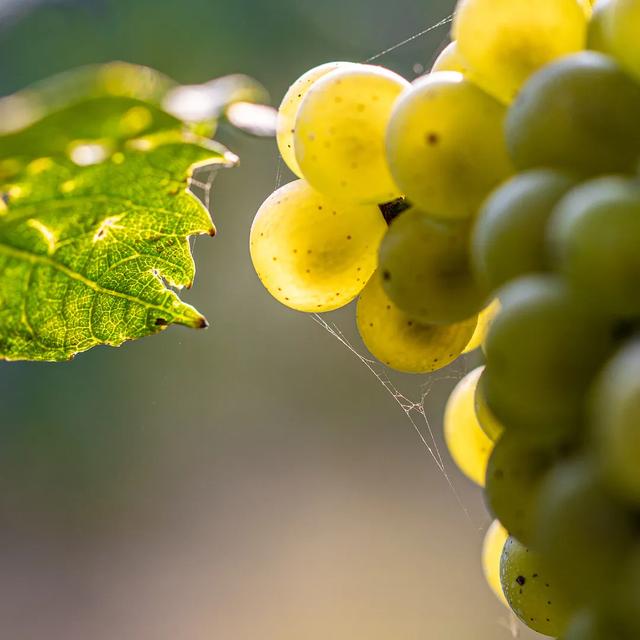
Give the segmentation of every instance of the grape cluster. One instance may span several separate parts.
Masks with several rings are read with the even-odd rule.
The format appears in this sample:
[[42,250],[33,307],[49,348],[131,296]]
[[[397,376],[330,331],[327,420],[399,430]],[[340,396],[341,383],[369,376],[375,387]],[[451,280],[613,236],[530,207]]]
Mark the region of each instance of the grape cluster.
[[343,62],[323,65],[302,76],[287,92],[279,112],[278,145],[285,162],[300,179],[276,191],[261,207],[252,226],[250,245],[255,270],[270,293],[286,306],[305,312],[330,312],[357,299],[357,325],[366,347],[383,363],[401,371],[426,374],[481,346],[487,363],[462,379],[449,399],[444,422],[446,445],[462,472],[482,486],[495,521],[486,535],[482,561],[490,586],[529,628],[563,640],[629,640],[640,638],[640,52],[640,0],[529,0],[459,0],[453,23],[453,39],[428,74],[411,83],[383,67]]

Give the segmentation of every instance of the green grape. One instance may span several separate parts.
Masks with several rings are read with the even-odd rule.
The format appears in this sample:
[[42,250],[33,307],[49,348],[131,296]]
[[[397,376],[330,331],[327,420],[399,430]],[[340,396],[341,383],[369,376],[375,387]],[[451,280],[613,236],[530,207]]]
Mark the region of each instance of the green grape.
[[587,44],[587,48],[596,51],[608,54],[612,54],[611,27],[611,13],[615,3],[615,0],[598,0],[594,7],[592,16],[588,27]]
[[509,536],[506,530],[497,519],[491,525],[487,531],[484,538],[482,550],[482,563],[483,573],[487,583],[500,602],[507,606],[509,605],[503,592],[500,577],[500,562],[503,550]]
[[293,309],[309,312],[325,312],[344,306],[359,294],[376,268],[378,247],[385,233],[387,226],[378,207],[371,205],[358,205],[334,201],[316,192],[302,179],[284,186],[269,197],[259,210],[251,228],[250,243],[251,257],[257,274],[270,293],[280,302]]
[[493,442],[498,442],[504,431],[504,427],[495,416],[489,407],[486,398],[486,394],[484,388],[484,381],[485,372],[484,369],[477,383],[475,398],[475,410],[478,421],[482,429]]
[[480,312],[474,334],[466,347],[463,353],[470,353],[481,347],[488,333],[490,326],[500,309],[500,304],[497,299]]
[[479,367],[468,374],[460,381],[451,394],[447,402],[444,419],[444,431],[445,441],[452,458],[458,467],[467,477],[480,486],[484,486],[487,466],[494,444],[483,431],[475,415],[474,400],[476,386],[483,367]]
[[511,109],[507,119],[507,140],[515,165],[521,170],[538,167],[552,167],[576,172],[586,176],[610,173],[634,172],[640,155],[640,85],[632,80],[611,58],[593,51],[584,51],[551,64],[532,77]]
[[603,615],[592,609],[586,609],[581,611],[572,617],[567,628],[563,634],[560,640],[634,640],[634,636],[619,623],[619,621],[610,616]]
[[561,201],[554,214],[549,230],[549,239],[557,268],[581,297],[598,311],[622,317],[640,316],[640,184],[634,180],[618,177],[596,178],[576,188]]
[[308,182],[321,193],[343,200],[361,203],[377,203],[388,202],[403,195],[394,182],[386,162],[385,149],[385,134],[394,104],[399,96],[410,84],[397,74],[377,66],[365,65],[351,65],[331,72],[315,82],[301,103],[295,123],[294,143],[296,158],[302,173]]
[[315,82],[330,72],[351,64],[344,62],[331,62],[313,68],[300,77],[289,89],[285,95],[278,112],[277,127],[277,142],[280,153],[287,166],[299,177],[303,177],[295,156],[294,141],[295,123],[300,105]]
[[[620,576],[614,587],[612,597],[607,604],[607,613],[619,623],[619,627],[626,631],[628,635],[620,636],[620,640],[636,640],[640,635],[640,617],[638,613],[638,604],[640,600],[640,545],[636,536],[632,550],[625,558],[619,572]],[[613,640],[618,640],[618,636],[614,636]]]
[[592,604],[608,602],[611,598],[635,536],[631,514],[615,501],[603,487],[593,462],[585,457],[558,464],[549,472],[540,485],[535,512],[536,529],[535,534],[536,549],[547,559],[559,584],[575,601]]
[[561,173],[549,170],[536,170],[517,175],[495,191],[485,203],[476,222],[472,237],[472,261],[476,275],[483,281],[490,290],[496,290],[504,284],[520,276],[530,273],[546,271],[548,266],[545,248],[545,240],[547,223],[556,204],[575,183],[573,179]]
[[455,15],[453,34],[463,55],[484,80],[483,88],[509,104],[529,76],[550,62],[563,56],[583,49],[586,38],[586,17],[584,8],[575,0],[473,0],[460,0]]
[[461,73],[465,76],[469,75],[471,69],[469,63],[460,52],[456,41],[452,41],[438,56],[431,69],[431,73],[446,71],[452,71]]
[[456,72],[437,72],[418,79],[411,90],[404,93],[394,107],[387,134],[387,151],[389,166],[396,182],[409,200],[434,216],[449,219],[462,219],[472,217],[488,193],[513,172],[507,152],[504,133],[506,110],[504,106]]
[[516,615],[530,628],[545,635],[554,636],[561,634],[571,615],[571,607],[566,601],[561,590],[548,572],[546,566],[538,555],[511,536],[506,542],[501,559],[500,572],[503,591],[510,606]]
[[584,395],[595,373],[608,356],[612,344],[609,324],[579,305],[561,280],[551,274],[519,278],[501,290],[500,297],[502,308],[492,325],[485,343],[485,352],[488,364],[484,375],[483,386],[488,405],[507,429],[517,429],[526,437],[533,440],[558,441],[573,437],[582,420]]
[[636,340],[621,349],[602,371],[593,390],[591,419],[592,425],[592,435],[596,445],[594,448],[598,456],[607,482],[622,497],[636,506],[640,506],[640,341]]
[[450,325],[429,325],[418,322],[398,309],[384,292],[379,273],[375,273],[372,277],[360,296],[357,306],[357,323],[359,332],[369,351],[379,360],[391,368],[408,373],[427,373],[443,368],[459,357],[473,335],[477,322],[475,317]]
[[470,226],[468,222],[447,223],[435,220],[417,208],[404,213],[393,222],[380,247],[380,270],[385,291],[392,301],[407,314],[426,323],[439,324],[449,324],[462,321],[478,314],[485,304],[485,295],[473,279],[470,268],[469,243]]
[[615,0],[614,6],[611,10],[610,26],[611,42],[614,55],[629,71],[635,75],[636,79],[640,79],[640,49],[639,45],[640,23],[640,0]]
[[534,527],[533,516],[533,508],[541,480],[560,455],[558,449],[539,445],[534,445],[522,438],[517,432],[507,431],[497,443],[489,461],[487,470],[485,496],[491,513],[500,520],[510,534],[525,544],[530,544]]

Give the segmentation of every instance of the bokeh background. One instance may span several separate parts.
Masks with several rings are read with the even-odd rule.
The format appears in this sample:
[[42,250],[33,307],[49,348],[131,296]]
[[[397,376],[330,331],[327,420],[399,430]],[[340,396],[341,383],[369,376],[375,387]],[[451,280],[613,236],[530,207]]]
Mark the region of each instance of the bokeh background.
[[[195,246],[199,277],[186,298],[205,313],[213,326],[205,333],[178,329],[116,349],[98,348],[64,365],[0,363],[0,637],[9,640],[496,640],[513,637],[509,616],[483,583],[479,558],[482,533],[489,522],[480,493],[447,462],[457,499],[397,404],[358,359],[310,319],[279,306],[260,286],[248,258],[248,233],[255,210],[277,184],[278,164],[275,144],[222,129],[218,137],[242,158],[242,167],[219,175],[213,191],[213,213],[220,234],[213,240],[199,239]],[[332,59],[363,60],[437,22],[452,11],[453,0],[56,0],[0,0],[0,93],[4,95],[51,74],[80,64],[117,59],[150,65],[183,82],[198,82],[237,71],[252,75],[267,86],[276,105],[289,83],[309,67]],[[428,378],[392,377],[400,390],[416,400],[427,389],[426,412],[438,435],[445,397],[469,362]],[[410,79],[429,65],[448,40],[445,26],[379,59]],[[360,351],[351,307],[331,317]]]

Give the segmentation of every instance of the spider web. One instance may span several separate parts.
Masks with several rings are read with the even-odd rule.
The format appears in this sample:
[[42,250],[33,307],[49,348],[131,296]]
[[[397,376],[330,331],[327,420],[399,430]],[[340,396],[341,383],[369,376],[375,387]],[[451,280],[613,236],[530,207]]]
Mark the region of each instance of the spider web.
[[[483,527],[476,524],[468,508],[462,499],[448,470],[448,465],[443,457],[426,409],[427,402],[435,384],[444,381],[458,382],[469,370],[468,359],[463,356],[445,373],[429,375],[421,384],[419,397],[416,401],[403,394],[391,379],[385,366],[374,359],[359,352],[337,325],[319,314],[311,314],[311,319],[359,360],[362,364],[375,378],[397,404],[408,420],[419,441],[445,481],[456,501],[465,519],[475,532],[483,532]],[[205,166],[196,171],[189,184],[190,191],[211,211],[211,193],[215,178],[219,170],[218,166]],[[436,23],[364,60],[363,63],[371,63],[403,47],[452,22],[454,15],[450,14]],[[520,638],[521,627],[513,611],[497,619],[499,626],[507,630],[514,639]],[[275,190],[281,187],[286,170],[281,154],[276,153],[276,167]],[[425,70],[421,64],[415,64],[414,71],[421,73]],[[192,252],[195,252],[196,238],[192,238]]]

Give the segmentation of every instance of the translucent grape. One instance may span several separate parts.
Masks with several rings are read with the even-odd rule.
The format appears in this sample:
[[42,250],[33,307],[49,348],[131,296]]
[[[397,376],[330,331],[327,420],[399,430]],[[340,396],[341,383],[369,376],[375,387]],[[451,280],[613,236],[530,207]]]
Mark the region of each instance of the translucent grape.
[[626,558],[630,552],[635,534],[631,514],[615,501],[602,485],[592,460],[579,458],[556,465],[547,475],[540,486],[535,514],[536,523],[535,546],[548,561],[559,584],[576,601],[592,604],[610,600],[613,588],[618,580]]
[[435,220],[418,209],[413,209],[404,213],[393,222],[380,247],[380,270],[385,291],[394,303],[406,313],[426,323],[439,324],[449,324],[462,321],[478,314],[485,304],[486,296],[473,279],[470,268],[469,243],[470,226],[467,222],[446,223]]
[[301,311],[314,312],[330,311],[345,305],[358,295],[376,268],[378,247],[387,227],[379,209],[372,205],[357,205],[334,201],[316,192],[304,180],[298,180],[283,187],[270,196],[259,210],[251,228],[250,249],[254,267],[263,284],[276,299],[287,306]]
[[300,105],[310,89],[317,80],[336,69],[352,63],[342,62],[331,62],[313,68],[300,77],[289,89],[285,95],[278,112],[277,127],[277,142],[280,153],[287,166],[299,177],[303,177],[297,161],[295,157],[294,140],[295,123]]
[[512,537],[506,542],[501,559],[500,573],[503,591],[510,606],[516,615],[530,628],[543,634],[556,637],[561,634],[571,614],[571,607],[566,603],[561,590],[548,573],[539,556]]
[[447,219],[460,219],[472,217],[488,193],[512,172],[505,141],[504,126],[506,111],[504,106],[456,72],[439,72],[417,79],[412,90],[404,93],[394,108],[387,135],[388,160],[395,181],[411,202],[433,215]]
[[558,450],[534,444],[523,439],[518,432],[506,431],[497,443],[489,461],[486,476],[486,490],[485,494],[489,508],[493,516],[499,519],[510,534],[525,544],[530,544],[534,528],[533,508],[541,480],[559,456]]
[[611,36],[611,14],[614,4],[614,0],[598,0],[594,7],[592,16],[588,27],[587,44],[587,48],[602,53],[611,54],[613,46]]
[[453,33],[462,54],[485,80],[484,88],[506,102],[510,102],[530,75],[553,60],[584,48],[587,22],[584,7],[574,0],[471,0],[461,0],[458,5],[454,23]]
[[576,291],[586,302],[590,302],[596,310],[624,317],[632,317],[640,315],[640,196],[640,186],[635,180],[616,177],[607,177],[593,180],[578,187],[567,195],[558,205],[549,230],[549,237],[557,267]]
[[611,12],[611,42],[614,55],[629,71],[635,75],[636,79],[640,79],[640,49],[639,45],[640,23],[640,2],[636,0],[616,0]]
[[547,224],[556,204],[575,184],[575,180],[561,173],[548,170],[536,170],[517,175],[495,191],[484,204],[475,225],[472,240],[472,256],[475,272],[491,291],[520,276],[547,270],[546,239]]
[[475,331],[471,339],[465,348],[464,353],[469,353],[481,347],[487,335],[492,322],[500,310],[500,302],[496,299],[479,314],[478,320]]
[[509,536],[507,532],[497,519],[490,526],[485,535],[482,551],[482,565],[485,578],[489,586],[496,596],[504,605],[508,606],[506,598],[503,592],[500,577],[500,561],[505,544]]
[[490,408],[507,429],[519,429],[525,437],[536,440],[562,440],[572,436],[581,423],[585,393],[598,369],[608,356],[611,345],[610,326],[594,314],[590,313],[579,304],[561,280],[551,275],[526,277],[514,281],[500,291],[502,309],[492,324],[484,346],[488,365],[483,380],[483,388]]
[[482,429],[493,442],[497,442],[504,432],[504,427],[495,416],[489,407],[486,398],[483,381],[486,372],[483,370],[476,387],[475,400],[475,410],[478,421]]
[[421,323],[408,316],[397,308],[384,292],[379,274],[375,273],[359,298],[357,308],[357,322],[360,335],[370,352],[379,360],[391,368],[408,373],[425,373],[437,370],[451,363],[460,355],[473,334],[478,319],[474,317],[454,325],[429,325]]
[[611,58],[593,51],[584,51],[551,64],[532,77],[511,109],[507,119],[507,141],[515,164],[521,170],[539,167],[550,167],[578,172],[586,176],[608,173],[634,172],[640,155],[640,85],[632,80]]
[[385,134],[393,106],[399,96],[410,84],[400,76],[384,68],[368,65],[351,65],[331,72],[315,82],[300,105],[295,125],[294,144],[297,162],[304,176],[313,187],[322,193],[339,199],[362,203],[381,203],[391,201],[402,194],[394,182],[386,162],[385,149]]
[[466,76],[470,73],[470,66],[468,62],[460,52],[456,42],[452,40],[439,55],[433,65],[431,73],[446,71],[458,72]]
[[636,340],[619,351],[602,372],[594,389],[592,407],[592,434],[596,443],[596,449],[606,479],[619,495],[635,505],[640,505],[640,343]]
[[484,367],[479,367],[468,374],[460,381],[451,394],[447,403],[444,420],[444,429],[445,441],[452,457],[457,466],[467,477],[480,486],[484,486],[487,464],[494,445],[481,428],[475,415],[474,400],[477,381]]

